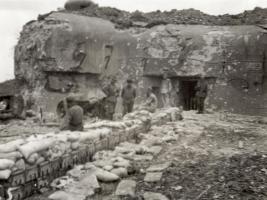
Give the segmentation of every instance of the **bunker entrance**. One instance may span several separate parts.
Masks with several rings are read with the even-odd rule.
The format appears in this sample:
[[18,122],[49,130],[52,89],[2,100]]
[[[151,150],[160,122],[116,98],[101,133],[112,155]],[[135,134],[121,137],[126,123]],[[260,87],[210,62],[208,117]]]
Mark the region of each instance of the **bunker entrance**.
[[181,102],[183,106],[184,110],[197,110],[197,106],[196,91],[195,89],[197,85],[197,80],[195,79],[189,79],[187,80],[182,80],[181,82],[181,86],[182,102]]

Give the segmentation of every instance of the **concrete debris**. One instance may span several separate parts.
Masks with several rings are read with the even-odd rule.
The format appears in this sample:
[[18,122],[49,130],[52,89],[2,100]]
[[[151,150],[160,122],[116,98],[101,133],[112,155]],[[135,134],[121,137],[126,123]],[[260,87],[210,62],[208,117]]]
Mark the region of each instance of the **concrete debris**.
[[162,176],[163,173],[161,172],[147,172],[145,177],[144,180],[146,182],[150,182],[148,183],[155,182],[159,182],[161,180]]
[[136,182],[132,180],[124,180],[120,182],[116,190],[115,194],[118,196],[126,196],[133,197],[135,196]]
[[169,200],[167,197],[159,193],[147,192],[145,192],[143,196],[144,198],[144,200]]

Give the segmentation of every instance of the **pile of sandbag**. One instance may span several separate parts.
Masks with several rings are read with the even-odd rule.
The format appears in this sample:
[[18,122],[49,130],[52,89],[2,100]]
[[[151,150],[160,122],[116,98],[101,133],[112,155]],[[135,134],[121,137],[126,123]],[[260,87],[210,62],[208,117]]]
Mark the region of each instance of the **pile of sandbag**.
[[102,121],[91,124],[85,124],[85,131],[79,132],[64,131],[59,133],[50,133],[43,135],[33,135],[25,139],[18,140],[0,145],[0,168],[0,179],[8,179],[12,171],[20,170],[24,170],[30,165],[36,165],[46,161],[50,161],[76,150],[83,145],[90,144],[95,141],[98,141],[108,136],[112,133],[116,133],[121,131],[126,133],[132,131],[136,133],[140,133],[149,129],[151,125],[151,114],[146,111],[137,111],[129,114],[124,117],[123,121],[116,122],[110,121]]
[[[128,160],[122,157],[120,157],[120,154],[115,150],[113,151],[102,151],[98,152],[94,155],[92,164],[96,167],[102,170],[104,170],[104,172],[109,172],[113,174],[114,174],[120,178],[124,178],[124,177],[128,176],[128,170],[129,170],[131,166],[131,162]],[[102,178],[101,181],[103,181]]]
[[1,179],[5,180],[8,179],[12,172],[13,171],[19,168],[20,169],[25,169],[25,164],[22,159],[23,156],[18,149],[19,146],[25,143],[25,140],[21,139],[4,144],[1,144],[0,147],[0,179]]

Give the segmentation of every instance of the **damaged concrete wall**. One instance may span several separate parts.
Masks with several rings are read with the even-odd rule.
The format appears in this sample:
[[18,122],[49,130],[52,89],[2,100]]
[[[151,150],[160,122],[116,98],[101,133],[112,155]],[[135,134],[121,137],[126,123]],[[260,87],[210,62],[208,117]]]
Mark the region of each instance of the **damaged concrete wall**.
[[100,87],[109,75],[118,77],[120,86],[124,84],[126,79],[131,76],[136,82],[138,93],[138,103],[144,96],[144,92],[148,86],[158,87],[161,79],[162,68],[167,67],[173,82],[188,78],[195,78],[204,75],[210,83],[207,104],[210,108],[226,110],[238,113],[267,115],[267,101],[266,65],[264,60],[267,55],[267,35],[264,29],[254,26],[214,26],[192,25],[161,25],[150,28],[141,28],[134,27],[122,30],[115,28],[114,24],[103,19],[64,13],[52,13],[43,20],[31,22],[25,25],[16,49],[15,62],[15,70],[16,78],[23,81],[22,92],[26,97],[32,97],[36,105],[40,105],[49,112],[53,112],[60,100],[71,92],[68,87],[69,83],[76,86],[75,92],[80,92],[86,95],[90,91]]

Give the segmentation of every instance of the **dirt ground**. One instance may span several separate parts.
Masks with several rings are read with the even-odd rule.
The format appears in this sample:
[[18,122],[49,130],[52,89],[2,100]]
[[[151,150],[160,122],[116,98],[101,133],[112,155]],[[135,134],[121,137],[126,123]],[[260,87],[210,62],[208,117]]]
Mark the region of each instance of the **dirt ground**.
[[[159,163],[171,161],[172,165],[164,172],[163,177],[160,182],[151,184],[144,182],[144,175],[137,176],[137,193],[140,198],[145,191],[150,191],[164,194],[168,199],[179,200],[217,199],[226,200],[232,199],[239,200],[262,200],[267,199],[267,172],[266,168],[267,166],[266,125],[258,124],[259,118],[255,117],[232,115],[227,116],[218,114],[216,115],[211,114],[199,115],[190,112],[185,114],[185,118],[183,122],[177,122],[186,128],[184,132],[180,134],[179,140],[165,146],[165,152],[157,159],[153,162]],[[203,132],[194,131],[194,126],[203,127]],[[178,124],[168,124],[175,128]],[[192,131],[189,130],[191,125]]]
[[[148,183],[144,181],[145,173],[138,173],[129,178],[137,182],[136,194],[135,198],[129,197],[124,200],[143,199],[144,192],[150,192],[161,193],[171,200],[208,200],[212,199],[225,200],[233,199],[236,200],[267,200],[267,147],[266,143],[267,133],[267,125],[259,124],[260,118],[247,116],[218,114],[210,114],[198,115],[193,112],[185,112],[183,121],[175,123],[171,123],[156,130],[173,129],[179,136],[179,140],[169,143],[163,144],[163,152],[151,162],[146,162],[138,163],[139,169],[141,171],[151,165],[160,163],[171,162],[170,167],[164,171],[161,181],[156,183]],[[119,199],[111,195],[112,191],[110,188],[103,191],[108,195],[99,197],[93,199],[111,199],[115,200]],[[153,129],[147,134],[155,134]]]

